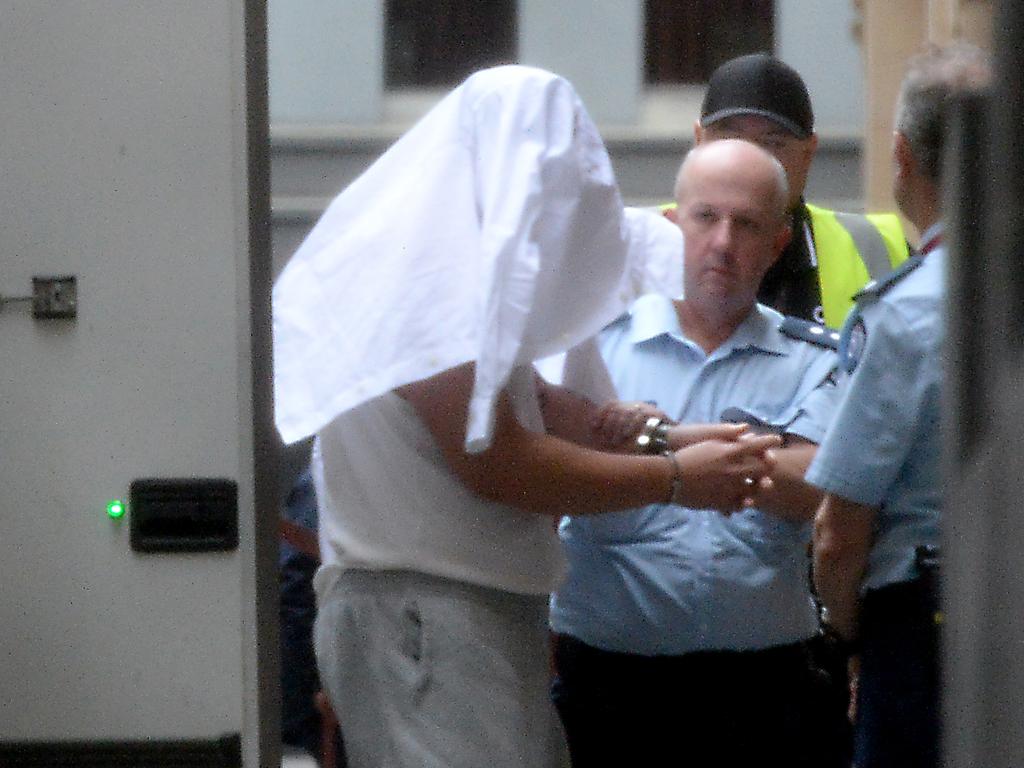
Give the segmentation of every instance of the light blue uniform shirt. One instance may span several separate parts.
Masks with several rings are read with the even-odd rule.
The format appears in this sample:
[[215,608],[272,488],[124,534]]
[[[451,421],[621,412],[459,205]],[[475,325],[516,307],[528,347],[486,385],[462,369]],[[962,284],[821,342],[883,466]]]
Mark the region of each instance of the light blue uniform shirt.
[[[862,327],[862,346],[837,415],[805,479],[827,492],[857,503],[880,508],[863,588],[870,589],[915,578],[914,551],[918,545],[938,545],[940,515],[940,399],[942,365],[945,252],[941,248],[930,252],[916,268],[911,264],[877,286],[865,288],[843,333]],[[939,226],[925,232],[924,242],[941,233]]]
[[[726,516],[718,512],[652,504],[643,508],[563,520],[560,532],[569,563],[568,578],[552,598],[551,627],[601,649],[647,655],[680,654],[698,650],[762,648],[804,640],[814,633],[817,621],[809,596],[807,546],[810,525],[784,521],[753,509]],[[720,422],[723,410],[739,407],[770,423],[788,425],[787,431],[817,442],[822,438],[838,398],[832,373],[837,359],[833,350],[786,336],[778,329],[783,316],[759,305],[726,342],[709,355],[682,334],[673,303],[662,296],[643,296],[629,312],[603,331],[598,341],[620,399],[653,401],[672,418],[685,422]]]

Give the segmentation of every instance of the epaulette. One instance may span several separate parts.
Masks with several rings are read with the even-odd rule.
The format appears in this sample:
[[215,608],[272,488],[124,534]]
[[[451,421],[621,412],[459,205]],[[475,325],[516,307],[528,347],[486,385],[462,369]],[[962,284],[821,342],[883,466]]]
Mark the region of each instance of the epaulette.
[[834,350],[838,349],[840,337],[839,333],[822,325],[793,316],[785,316],[779,326],[779,331],[785,336]]
[[876,298],[881,296],[920,266],[924,260],[924,256],[915,256],[908,259],[896,269],[881,279],[868,282],[862,289],[853,296],[854,301]]

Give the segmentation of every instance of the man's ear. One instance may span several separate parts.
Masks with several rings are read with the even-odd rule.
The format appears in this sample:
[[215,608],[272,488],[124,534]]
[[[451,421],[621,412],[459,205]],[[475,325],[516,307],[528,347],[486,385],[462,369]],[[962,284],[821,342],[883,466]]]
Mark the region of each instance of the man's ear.
[[775,237],[774,244],[774,255],[773,262],[778,259],[782,252],[789,244],[793,235],[793,229],[791,224],[787,221],[785,225],[781,227]]
[[818,136],[816,132],[812,132],[806,141],[804,149],[806,159],[808,166],[813,159],[817,150],[819,141]]
[[675,204],[671,206],[663,209],[662,213],[665,218],[678,226],[679,221],[678,208]]
[[699,119],[694,121],[693,134],[694,132],[694,144],[699,144],[703,142],[704,136],[704,132],[699,120]]
[[912,150],[909,142],[905,135],[896,130],[893,135],[893,157],[896,173],[900,176],[905,177],[913,173],[916,167],[917,162]]

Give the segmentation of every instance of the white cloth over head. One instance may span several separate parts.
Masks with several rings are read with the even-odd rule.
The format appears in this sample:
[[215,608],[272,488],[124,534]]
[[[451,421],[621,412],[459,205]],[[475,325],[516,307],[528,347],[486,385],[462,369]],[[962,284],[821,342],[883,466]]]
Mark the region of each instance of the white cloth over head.
[[682,240],[675,228],[663,221],[678,238],[678,274],[666,259],[646,260],[646,245],[655,230],[674,243],[655,215],[625,215],[605,147],[576,93],[566,80],[543,70],[508,65],[476,73],[447,96],[334,200],[280,275],[273,292],[276,423],[286,443],[315,434],[338,415],[395,388],[472,361],[476,364],[466,437],[467,450],[484,450],[490,443],[496,399],[514,367],[568,349],[600,329],[654,282],[670,281],[681,291]]

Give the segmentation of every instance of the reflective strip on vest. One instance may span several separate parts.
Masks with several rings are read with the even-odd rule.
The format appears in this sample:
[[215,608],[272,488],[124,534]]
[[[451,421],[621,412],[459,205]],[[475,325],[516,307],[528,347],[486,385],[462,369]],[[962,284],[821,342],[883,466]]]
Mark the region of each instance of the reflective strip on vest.
[[888,248],[878,229],[864,216],[850,213],[835,211],[834,214],[837,220],[849,233],[860,256],[866,267],[871,280],[877,280],[892,270]]
[[899,218],[893,214],[874,214],[864,215],[838,212],[806,204],[817,254],[819,283],[825,324],[834,328],[840,327],[853,304],[853,295],[870,280],[884,276],[908,257],[908,248]]

